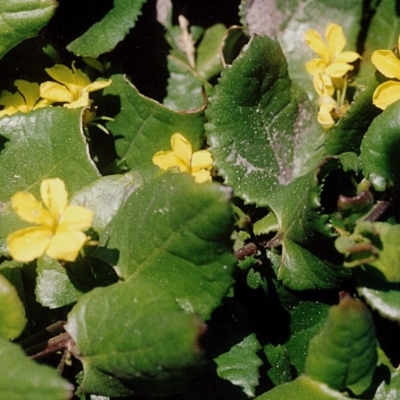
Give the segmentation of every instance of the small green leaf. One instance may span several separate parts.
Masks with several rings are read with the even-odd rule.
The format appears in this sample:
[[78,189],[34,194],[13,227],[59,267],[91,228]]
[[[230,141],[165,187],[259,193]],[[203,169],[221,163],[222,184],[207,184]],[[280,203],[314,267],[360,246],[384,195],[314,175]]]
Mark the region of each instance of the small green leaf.
[[98,178],[99,174],[88,153],[88,147],[81,129],[81,109],[68,109],[60,107],[48,107],[32,111],[27,114],[18,113],[9,117],[5,116],[0,119],[0,138],[2,142],[2,150],[0,154],[0,199],[5,202],[16,192],[20,190],[28,190],[38,196],[40,183],[43,179],[58,177],[65,181],[68,192],[71,196],[74,192]]
[[348,400],[349,398],[341,394],[341,393],[330,388],[325,384],[314,380],[306,375],[303,375],[293,381],[280,385],[273,389],[257,397],[255,400],[285,400],[292,399],[295,394],[296,400]]
[[400,170],[398,167],[398,155],[400,151],[400,102],[396,102],[389,106],[383,113],[374,119],[367,132],[362,142],[360,156],[363,166],[364,174],[371,182],[376,190],[383,191],[386,187],[400,184]]
[[67,400],[72,398],[74,387],[69,382],[62,378],[56,370],[47,366],[38,364],[27,357],[19,346],[0,338],[0,368],[2,372],[0,375],[0,398],[10,400],[19,400],[23,399],[36,400]]
[[177,302],[189,312],[197,312],[203,318],[207,319],[215,307],[219,304],[232,282],[231,272],[235,259],[232,253],[231,233],[233,229],[233,218],[229,201],[230,195],[225,188],[217,184],[195,184],[191,176],[185,173],[175,174],[170,173],[151,181],[135,192],[131,196],[119,210],[100,239],[100,247],[95,254],[115,267],[119,276],[126,280],[157,283],[160,290],[166,290],[174,294]]
[[346,294],[337,306],[331,308],[328,320],[321,332],[311,340],[306,361],[306,374],[314,379],[327,384],[332,388],[342,391],[349,387],[357,396],[365,391],[371,383],[377,360],[376,340],[373,319],[367,308],[360,300],[356,300]]
[[87,393],[95,393],[110,397],[132,395],[147,396],[173,394],[182,391],[190,369],[201,362],[199,355],[199,339],[206,327],[196,315],[183,312],[174,296],[157,284],[137,284],[132,280],[127,283],[118,283],[105,288],[97,288],[80,298],[77,304],[68,315],[68,321],[65,328],[74,340],[76,348],[76,356],[83,362],[84,375],[80,390]]
[[55,0],[2,0],[0,6],[0,58],[16,45],[26,39],[36,36],[41,28],[45,26],[54,14],[56,8],[58,4]]
[[206,125],[206,131],[219,173],[225,178],[225,182],[234,188],[235,194],[241,197],[247,202],[255,203],[259,206],[268,205],[271,196],[279,185],[287,185],[297,177],[309,171],[311,166],[315,165],[318,143],[322,137],[322,131],[313,117],[315,110],[308,100],[291,81],[288,75],[286,61],[278,42],[267,37],[255,36],[244,49],[242,54],[233,62],[232,66],[224,70],[212,96],[206,114],[209,121]]
[[114,0],[113,7],[103,19],[95,24],[86,32],[67,46],[68,50],[73,52],[75,55],[80,56],[96,58],[102,54],[111,51],[128,34],[130,29],[134,27],[137,19],[141,12],[142,7],[146,0]]
[[112,75],[112,85],[104,90],[104,96],[109,95],[120,100],[119,106],[120,111],[115,118],[115,121],[107,123],[107,128],[115,138],[115,144],[117,153],[129,169],[139,172],[145,181],[162,171],[152,163],[152,158],[156,152],[163,150],[171,150],[171,135],[177,132],[181,133],[192,145],[193,151],[197,151],[201,147],[204,130],[204,115],[200,112],[182,113],[173,111],[167,108],[153,100],[142,95],[121,75]]
[[263,350],[268,360],[269,367],[267,373],[269,378],[275,386],[283,384],[292,380],[293,379],[292,366],[289,357],[288,352],[284,346],[279,345],[275,346],[269,343]]
[[15,339],[20,335],[25,327],[27,321],[25,317],[25,311],[22,303],[15,288],[4,276],[0,274],[0,302],[1,306],[0,311],[0,336],[6,339]]
[[259,383],[259,375],[258,368],[262,365],[262,361],[256,354],[261,348],[255,334],[251,334],[245,338],[239,343],[235,345],[226,353],[219,356],[214,360],[217,365],[217,373],[220,377],[229,381],[233,384],[242,387],[245,394],[249,397],[255,397],[255,389]]

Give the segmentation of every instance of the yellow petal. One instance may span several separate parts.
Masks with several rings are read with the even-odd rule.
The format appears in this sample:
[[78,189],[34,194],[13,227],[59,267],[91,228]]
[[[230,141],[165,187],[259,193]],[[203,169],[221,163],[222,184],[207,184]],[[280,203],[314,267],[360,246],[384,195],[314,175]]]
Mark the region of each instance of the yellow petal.
[[344,48],[346,44],[346,39],[344,35],[342,27],[338,25],[333,23],[329,23],[326,29],[325,34],[328,43],[328,47],[330,50],[332,55],[335,56],[339,54]]
[[88,238],[84,233],[80,232],[61,232],[54,235],[51,239],[46,251],[47,255],[52,258],[67,261],[75,261],[83,245],[87,242]]
[[179,165],[180,172],[185,172],[184,170],[186,167],[190,171],[190,162],[192,154],[192,147],[188,140],[179,133],[174,133],[171,138],[171,146],[172,150],[178,159],[180,159],[183,165]]
[[53,102],[68,103],[74,101],[74,97],[70,90],[66,87],[57,83],[49,81],[46,81],[40,85],[40,96]]
[[192,176],[194,177],[194,181],[197,183],[200,183],[211,182],[211,174],[209,170],[203,169],[195,172],[192,172]]
[[313,84],[316,91],[319,96],[332,96],[335,90],[334,85],[333,87],[332,79],[329,77],[330,76],[319,71],[317,71],[314,75],[313,80]]
[[42,181],[40,189],[41,197],[45,205],[49,211],[53,218],[57,223],[59,219],[65,210],[68,204],[68,194],[66,190],[64,182],[58,178],[53,179],[46,179]]
[[43,225],[51,229],[55,226],[56,221],[52,217],[49,211],[45,209],[41,203],[30,193],[24,192],[18,192],[12,196],[11,201],[12,206],[17,215],[23,220],[27,222],[34,223],[39,225]]
[[329,51],[325,42],[317,31],[313,29],[309,29],[305,34],[305,38],[306,42],[311,49],[317,54],[328,64],[330,60],[330,56]]
[[373,52],[371,60],[375,67],[384,75],[389,78],[395,78],[400,79],[400,60],[398,60],[392,51],[388,50],[378,50]]
[[335,123],[332,117],[331,112],[332,109],[330,105],[322,105],[318,113],[317,119],[319,124],[326,130],[328,130],[332,128],[335,124]]
[[346,63],[338,63],[336,62],[331,64],[326,68],[324,72],[328,75],[333,78],[340,78],[345,76],[347,72],[348,72],[353,69],[353,66]]
[[152,161],[153,163],[162,169],[165,170],[176,167],[180,164],[180,161],[172,151],[159,151],[153,156]]
[[14,83],[18,90],[23,96],[27,107],[27,112],[33,109],[36,103],[39,99],[40,98],[40,94],[39,85],[35,82],[30,82],[23,80],[18,79]]
[[59,222],[56,232],[69,231],[82,231],[87,229],[91,227],[94,213],[86,207],[74,205],[69,205],[65,210]]
[[78,98],[74,101],[73,102],[64,104],[64,107],[69,108],[74,108],[85,107],[89,105],[90,105],[90,103],[89,94],[84,90],[80,93],[80,97]]
[[30,227],[28,228],[22,229],[12,233],[7,237],[7,244],[10,254],[14,260],[25,262],[29,262],[43,255],[50,242],[50,238],[52,237],[52,231],[44,227]]
[[91,92],[103,89],[106,87],[108,87],[112,82],[110,78],[109,80],[105,81],[96,81],[92,83],[85,87],[85,89],[87,92]]
[[201,150],[194,153],[193,153],[191,161],[191,166],[193,173],[198,171],[202,169],[211,169],[212,167],[213,159],[211,153],[207,150]]
[[305,64],[305,67],[307,71],[310,75],[314,76],[316,72],[326,70],[324,69],[328,66],[327,65],[323,60],[314,58]]
[[56,81],[68,87],[68,86],[72,85],[76,85],[78,84],[76,75],[73,72],[73,71],[64,65],[58,64],[57,63],[54,67],[45,69],[48,75]]
[[358,53],[350,51],[346,51],[341,53],[335,58],[335,62],[351,63],[362,57],[358,54]]
[[72,62],[72,69],[75,76],[75,84],[80,87],[83,88],[87,87],[91,82],[89,78],[81,69],[77,68],[75,68],[75,62]]
[[12,106],[16,108],[20,106],[25,104],[25,102],[22,95],[18,92],[14,93],[8,92],[10,91],[3,90],[0,95],[0,105],[8,106]]
[[400,99],[400,82],[392,81],[387,81],[378,86],[375,91],[373,95],[373,104],[378,107],[384,110],[391,104],[396,101]]
[[4,109],[0,111],[0,118],[6,115],[11,115],[17,113],[19,110],[16,108],[12,106],[9,106]]

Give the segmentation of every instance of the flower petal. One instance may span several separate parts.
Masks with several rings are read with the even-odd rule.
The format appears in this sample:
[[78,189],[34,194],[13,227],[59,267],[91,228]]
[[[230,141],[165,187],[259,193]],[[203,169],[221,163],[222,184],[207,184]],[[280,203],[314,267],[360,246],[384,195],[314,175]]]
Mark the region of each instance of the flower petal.
[[56,231],[58,233],[64,231],[70,231],[68,232],[77,231],[82,231],[87,229],[91,227],[94,214],[91,210],[85,207],[81,206],[73,205],[69,205],[65,210],[60,219],[59,224]]
[[86,85],[85,89],[87,92],[91,92],[103,89],[103,88],[108,87],[112,82],[110,78],[109,80],[105,81],[97,81],[93,82],[87,86]]
[[75,261],[83,245],[87,242],[88,238],[84,233],[80,232],[58,232],[51,238],[49,246],[47,247],[46,254],[53,259],[57,259],[67,261]]
[[75,76],[75,84],[81,88],[84,88],[88,86],[91,82],[89,78],[81,69],[77,68],[75,68],[75,62],[72,62],[72,70]]
[[172,151],[159,151],[153,156],[152,161],[153,163],[159,167],[164,170],[166,170],[170,168],[178,167],[178,166],[181,162]]
[[398,60],[392,51],[388,50],[378,50],[373,52],[371,60],[375,67],[384,75],[389,78],[395,78],[400,79],[400,60]]
[[75,100],[70,90],[66,87],[57,83],[49,81],[46,81],[40,85],[40,95],[42,98],[50,100],[52,102],[69,103]]
[[310,75],[314,76],[316,72],[320,71],[324,71],[327,66],[327,65],[323,60],[314,58],[305,64],[305,68]]
[[[190,170],[190,162],[192,154],[192,147],[188,140],[183,136],[179,133],[174,133],[171,138],[171,147],[177,158],[179,158],[184,166],[186,166],[187,170]],[[179,166],[180,172],[187,172],[185,171],[181,169],[181,166]]]
[[348,72],[353,69],[353,66],[346,63],[344,63],[334,62],[327,67],[324,72],[328,75],[333,78],[340,78],[345,76],[347,72]]
[[67,86],[74,85],[76,86],[78,84],[76,75],[73,72],[73,71],[64,65],[60,64],[57,64],[51,68],[46,68],[45,70],[49,76],[55,80],[63,85]]
[[209,170],[204,169],[194,172],[192,172],[192,175],[194,178],[195,183],[200,183],[211,182],[211,174]]
[[10,92],[6,90],[3,90],[0,95],[0,105],[3,105],[7,107],[10,106],[17,108],[25,104],[24,98],[23,97],[19,92],[13,93]]
[[31,193],[23,192],[18,192],[12,196],[11,201],[12,206],[17,215],[23,220],[27,222],[33,223],[46,226],[48,229],[52,229],[56,222],[52,217],[49,211],[44,208],[41,202],[38,201]]
[[333,23],[329,23],[325,31],[325,36],[327,40],[328,44],[328,48],[330,49],[331,53],[334,57],[340,53],[341,53],[344,48],[346,44],[346,39],[344,35],[342,27],[338,25]]
[[7,240],[8,249],[13,259],[23,262],[29,262],[43,255],[50,242],[50,239],[53,233],[49,228],[39,226],[41,227],[30,227],[19,230],[8,235]]
[[20,93],[23,95],[27,110],[26,112],[31,111],[40,97],[40,92],[38,83],[25,81],[26,80],[17,79],[14,83]]
[[373,104],[378,107],[384,110],[391,104],[396,101],[400,99],[400,82],[392,81],[387,81],[378,86],[375,91],[373,95]]
[[322,104],[319,110],[317,118],[319,124],[326,130],[328,130],[332,128],[335,124],[335,123],[331,114],[332,109],[333,109],[330,104]]
[[341,53],[335,58],[335,62],[351,63],[362,57],[358,54],[358,53],[350,51],[346,51]]
[[84,90],[82,90],[81,94],[80,92],[80,97],[78,98],[74,101],[73,102],[64,104],[64,107],[69,108],[74,108],[85,107],[90,105],[89,94]]
[[328,64],[330,60],[330,56],[329,51],[325,42],[317,31],[313,29],[310,29],[306,31],[305,35],[305,39],[308,46],[317,54]]
[[201,150],[193,153],[191,160],[191,167],[193,172],[192,173],[196,172],[202,169],[211,169],[212,167],[213,159],[211,153],[207,150]]
[[68,204],[68,194],[66,190],[64,182],[58,178],[53,179],[46,179],[42,181],[40,189],[41,197],[45,205],[49,211],[53,219],[57,223],[65,210]]
[[0,111],[0,118],[7,115],[11,115],[17,113],[19,110],[16,108],[12,106],[9,106],[4,109]]

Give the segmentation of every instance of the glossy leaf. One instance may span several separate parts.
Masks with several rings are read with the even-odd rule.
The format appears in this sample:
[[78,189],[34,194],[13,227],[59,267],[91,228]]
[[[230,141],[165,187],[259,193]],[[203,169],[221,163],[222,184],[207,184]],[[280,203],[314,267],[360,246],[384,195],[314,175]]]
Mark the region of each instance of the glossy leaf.
[[375,189],[382,192],[386,187],[400,184],[400,171],[398,167],[398,155],[400,148],[400,103],[396,102],[391,105],[380,115],[371,124],[362,142],[360,156],[363,166],[364,174],[372,183]]
[[73,385],[61,377],[55,369],[48,366],[38,364],[27,357],[19,346],[0,337],[0,368],[3,372],[0,376],[0,396],[2,399],[13,400],[30,399],[28,400],[67,400],[72,397]]
[[378,388],[372,400],[396,400],[400,395],[400,372],[396,371],[391,376],[389,382],[382,382]]
[[0,6],[0,58],[16,45],[26,39],[36,36],[41,28],[45,26],[54,14],[55,10],[57,6],[57,2],[53,0],[25,0],[21,1],[9,0],[2,0]]
[[97,288],[81,298],[68,316],[68,321],[65,328],[75,342],[77,355],[83,364],[84,375],[80,390],[89,393],[94,393],[106,396],[125,396],[131,394],[152,396],[168,393],[179,393],[187,377],[188,370],[200,363],[199,352],[199,339],[206,327],[196,315],[183,312],[173,294],[156,284],[137,284],[132,280],[127,283],[118,283],[106,288]]
[[100,239],[100,247],[96,255],[115,267],[119,276],[123,279],[157,284],[160,290],[166,290],[174,294],[176,301],[189,312],[196,312],[203,318],[207,319],[214,308],[218,305],[232,282],[231,271],[235,260],[232,254],[230,237],[233,227],[232,215],[229,203],[230,194],[221,186],[216,184],[196,184],[189,174],[167,174],[151,181],[135,192],[131,196],[119,210]]
[[160,169],[152,163],[152,158],[157,151],[172,149],[170,143],[172,134],[179,132],[192,144],[193,152],[201,147],[202,142],[204,118],[201,112],[185,113],[175,112],[154,101],[142,95],[121,75],[113,75],[112,80],[112,85],[103,91],[105,96],[110,95],[119,103],[120,111],[115,118],[114,122],[107,123],[107,128],[115,138],[115,143],[117,154],[129,169],[139,172],[145,181],[146,180],[160,173]]
[[226,353],[219,356],[214,360],[217,365],[217,372],[218,376],[229,381],[233,384],[241,387],[246,395],[249,397],[255,397],[255,389],[259,383],[259,368],[262,364],[262,360],[256,354],[261,348],[261,347],[254,333],[243,339],[241,342],[235,345]]
[[377,360],[376,341],[374,325],[372,317],[366,306],[360,300],[355,300],[346,294],[337,306],[331,308],[328,320],[321,332],[311,340],[306,361],[306,374],[314,379],[327,384],[332,388],[341,391],[348,387],[357,395],[362,393],[370,386]]
[[283,384],[292,380],[293,379],[292,368],[287,350],[286,348],[280,345],[274,346],[270,344],[265,346],[263,350],[268,360],[269,367],[267,373],[268,377],[272,382],[276,386]]
[[206,114],[209,121],[206,125],[206,131],[219,173],[224,177],[226,183],[234,188],[236,195],[241,197],[247,202],[255,203],[259,206],[267,205],[272,193],[281,185],[287,185],[297,177],[307,172],[316,161],[313,157],[317,154],[318,141],[322,132],[313,116],[313,108],[305,97],[291,81],[288,75],[286,61],[277,41],[266,37],[255,36],[248,44],[241,55],[233,62],[232,66],[224,70],[214,93],[211,97],[209,107]]
[[0,199],[5,202],[15,193],[20,190],[28,190],[38,196],[40,182],[44,179],[58,177],[65,181],[69,196],[79,189],[98,178],[98,172],[88,153],[87,143],[82,132],[80,119],[81,109],[68,109],[60,107],[37,109],[27,114],[18,113],[9,117],[5,116],[0,119],[0,132],[3,148],[0,154]]
[[14,339],[18,337],[25,327],[27,320],[26,320],[24,307],[15,288],[4,276],[0,274],[0,302],[1,306],[0,313],[0,337],[7,339]]
[[80,56],[96,58],[102,54],[111,51],[129,33],[130,29],[134,27],[137,19],[141,12],[142,7],[146,0],[114,0],[113,7],[103,19],[95,24],[86,32],[67,46],[68,50],[72,51],[75,55]]

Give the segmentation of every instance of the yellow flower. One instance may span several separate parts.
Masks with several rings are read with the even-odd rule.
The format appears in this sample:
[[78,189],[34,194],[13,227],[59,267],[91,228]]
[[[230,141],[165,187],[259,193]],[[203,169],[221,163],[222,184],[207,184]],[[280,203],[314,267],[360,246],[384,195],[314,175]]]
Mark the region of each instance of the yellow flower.
[[211,182],[211,169],[213,160],[211,154],[208,150],[200,150],[193,153],[191,144],[179,133],[174,133],[171,138],[171,145],[172,151],[160,151],[155,154],[152,159],[152,162],[162,169],[165,170],[171,168],[177,168],[181,172],[185,172],[189,173],[193,176],[196,183]]
[[[387,106],[400,99],[400,61],[391,50],[376,50],[372,55],[371,60],[378,71],[388,78],[394,78],[398,80],[389,80],[379,85],[376,89],[373,95],[373,104],[384,110]],[[400,35],[398,41],[398,48],[400,48]]]
[[79,69],[72,63],[72,70],[65,66],[58,64],[51,68],[45,68],[46,72],[57,82],[47,81],[40,85],[40,96],[53,103],[65,103],[63,107],[72,108],[76,108],[90,105],[89,93],[98,90],[105,88],[111,84],[111,80],[91,82],[88,76]]
[[335,109],[338,103],[331,97],[326,95],[320,96],[318,103],[319,108],[317,119],[319,124],[326,130],[332,129],[335,124],[335,120],[333,118],[332,113]]
[[48,100],[40,99],[40,94],[39,85],[36,83],[18,79],[14,81],[14,85],[17,87],[17,91],[14,93],[4,90],[0,93],[0,104],[6,107],[0,111],[0,117],[7,115],[11,115],[19,112],[27,113],[31,110],[47,106],[51,103]]
[[356,61],[360,56],[358,53],[350,51],[343,51],[346,44],[346,39],[344,35],[342,27],[333,23],[329,23],[325,31],[326,42],[315,29],[308,30],[305,35],[305,38],[308,45],[320,58],[315,58],[305,64],[305,67],[308,73],[313,76],[318,71],[322,71],[330,77],[333,78],[342,78],[354,67],[348,63]]
[[83,245],[90,239],[82,232],[92,226],[93,212],[85,207],[73,205],[68,205],[68,195],[64,183],[60,178],[42,180],[40,192],[43,203],[37,200],[32,194],[25,192],[17,192],[11,199],[12,208],[22,220],[35,224],[34,226],[21,229],[8,235],[7,240],[8,249],[13,259],[23,262],[29,262],[45,254],[52,258],[67,261],[74,261]]

